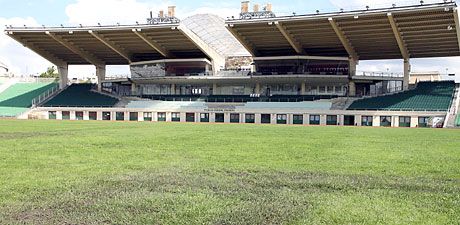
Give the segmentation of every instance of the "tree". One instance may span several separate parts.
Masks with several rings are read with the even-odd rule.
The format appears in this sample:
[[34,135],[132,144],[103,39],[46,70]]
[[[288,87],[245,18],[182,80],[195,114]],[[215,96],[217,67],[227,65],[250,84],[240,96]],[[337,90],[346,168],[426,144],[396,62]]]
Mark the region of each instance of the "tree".
[[40,76],[42,78],[58,78],[59,76],[59,75],[56,68],[53,66],[47,68],[46,72],[41,73]]

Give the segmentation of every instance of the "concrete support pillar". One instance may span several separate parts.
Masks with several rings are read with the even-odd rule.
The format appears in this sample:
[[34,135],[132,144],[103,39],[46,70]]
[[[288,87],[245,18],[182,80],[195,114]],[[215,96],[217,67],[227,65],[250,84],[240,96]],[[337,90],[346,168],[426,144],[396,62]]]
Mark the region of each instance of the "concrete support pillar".
[[105,80],[106,74],[106,69],[105,65],[96,65],[96,71],[97,81],[98,91],[102,91],[102,81]]
[[63,89],[67,87],[68,83],[68,65],[64,65],[66,66],[58,66],[58,70],[60,81],[59,80],[59,85],[60,89]]
[[175,84],[171,84],[171,88],[170,86],[171,90],[171,94],[173,95],[177,94],[175,93],[176,85]]
[[356,96],[356,86],[354,80],[353,82],[353,77],[356,76],[357,65],[357,61],[352,59],[350,59],[349,64],[349,80],[348,91],[348,95],[354,97],[352,96]]
[[214,83],[213,86],[213,90],[212,94],[214,95],[218,95],[218,89],[217,91],[218,87],[216,83]]
[[261,87],[260,83],[256,83],[255,92],[254,94],[261,94]]
[[305,95],[306,91],[306,82],[302,82],[301,85],[301,95]]
[[404,75],[403,86],[403,90],[408,90],[409,88],[409,84],[411,68],[410,60],[409,59],[405,59],[404,62]]
[[131,94],[134,95],[138,95],[139,93],[138,92],[137,85],[134,83],[132,83],[131,86]]

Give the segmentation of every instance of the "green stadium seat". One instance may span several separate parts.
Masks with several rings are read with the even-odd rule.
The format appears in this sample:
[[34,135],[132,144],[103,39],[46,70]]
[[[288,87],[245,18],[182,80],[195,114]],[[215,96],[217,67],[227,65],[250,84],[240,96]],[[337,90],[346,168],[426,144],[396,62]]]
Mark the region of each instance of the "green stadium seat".
[[400,111],[448,111],[449,108],[452,102],[452,98],[455,90],[455,83],[450,81],[444,81],[440,82],[420,82],[415,89],[401,93],[391,95],[372,98],[357,100],[347,110],[377,110]]
[[27,111],[32,105],[32,100],[57,85],[56,83],[16,83],[1,93],[0,94],[0,117],[15,117]]
[[111,97],[92,91],[93,84],[73,84],[43,105],[45,107],[113,107],[118,103],[118,99]]

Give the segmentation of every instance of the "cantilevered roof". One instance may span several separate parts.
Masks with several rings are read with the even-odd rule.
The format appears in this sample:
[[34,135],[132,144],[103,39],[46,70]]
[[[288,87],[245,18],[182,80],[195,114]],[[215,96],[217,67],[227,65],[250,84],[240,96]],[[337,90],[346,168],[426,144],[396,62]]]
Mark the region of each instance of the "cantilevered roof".
[[213,61],[213,53],[191,34],[189,29],[177,23],[172,24],[143,25],[123,26],[105,26],[83,27],[60,27],[46,28],[48,27],[34,28],[25,27],[17,28],[11,27],[6,29],[5,33],[14,39],[56,65],[74,64],[115,65],[122,65],[134,62],[164,59],[201,58],[207,58]]
[[245,47],[254,56],[277,56],[298,55],[331,56],[351,57],[362,60],[393,59],[410,58],[460,56],[459,41],[459,29],[457,7],[454,2],[444,2],[444,3],[380,9],[294,16],[227,20],[226,25],[229,30]]

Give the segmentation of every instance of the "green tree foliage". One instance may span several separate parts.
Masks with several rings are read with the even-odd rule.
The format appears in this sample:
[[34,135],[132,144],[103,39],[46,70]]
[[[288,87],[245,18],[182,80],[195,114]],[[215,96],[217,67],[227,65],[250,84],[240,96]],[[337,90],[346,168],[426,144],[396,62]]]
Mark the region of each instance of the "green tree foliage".
[[55,66],[51,66],[47,68],[46,72],[41,73],[40,76],[42,78],[58,78],[59,76],[59,75]]

